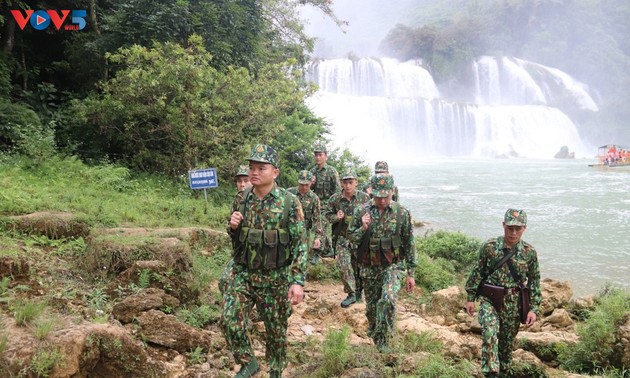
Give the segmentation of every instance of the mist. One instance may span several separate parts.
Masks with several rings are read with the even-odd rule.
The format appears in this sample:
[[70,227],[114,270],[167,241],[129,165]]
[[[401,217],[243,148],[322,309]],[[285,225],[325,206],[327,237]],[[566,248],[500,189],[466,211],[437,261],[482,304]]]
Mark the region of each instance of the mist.
[[417,0],[403,0],[387,3],[377,0],[358,1],[354,0],[336,0],[333,7],[336,15],[342,20],[347,21],[348,25],[344,26],[343,30],[318,10],[308,6],[303,9],[302,14],[305,24],[305,30],[307,34],[317,39],[313,55],[314,59],[325,59],[346,57],[350,54],[361,57],[375,57],[383,55],[378,52],[378,46],[390,29],[398,23],[406,23],[411,21],[408,10],[419,4]]

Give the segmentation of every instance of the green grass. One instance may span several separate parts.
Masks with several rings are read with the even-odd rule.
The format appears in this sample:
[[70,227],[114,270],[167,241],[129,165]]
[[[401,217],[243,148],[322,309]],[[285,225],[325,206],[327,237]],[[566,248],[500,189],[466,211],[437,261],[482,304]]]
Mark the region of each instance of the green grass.
[[181,178],[176,181],[157,176],[137,175],[125,168],[111,164],[87,166],[75,157],[63,158],[56,156],[38,164],[29,158],[0,155],[0,215],[13,215],[31,213],[41,211],[68,211],[85,220],[91,225],[114,226],[130,224],[149,227],[177,227],[195,225],[215,227],[223,226],[229,211],[230,196],[234,194],[234,189],[231,185],[214,190],[210,190],[208,203],[206,203],[202,192],[189,190],[187,178]]

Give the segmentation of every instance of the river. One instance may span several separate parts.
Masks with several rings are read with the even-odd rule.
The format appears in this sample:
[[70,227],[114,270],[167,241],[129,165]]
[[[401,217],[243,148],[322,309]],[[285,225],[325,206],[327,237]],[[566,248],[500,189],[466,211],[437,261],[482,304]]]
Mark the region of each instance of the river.
[[[535,246],[538,252],[542,278],[551,278],[570,282],[576,296],[595,294],[607,283],[630,290],[630,172],[630,168],[611,168],[604,170],[587,166],[594,161],[582,159],[574,160],[490,159],[447,158],[426,160],[403,164],[390,164],[390,170],[400,191],[400,200],[411,212],[414,219],[428,223],[428,229],[444,229],[461,232],[484,240],[502,234],[502,216],[509,207],[523,208],[528,213],[528,226],[522,238]],[[424,231],[420,229],[417,236],[422,236]]]

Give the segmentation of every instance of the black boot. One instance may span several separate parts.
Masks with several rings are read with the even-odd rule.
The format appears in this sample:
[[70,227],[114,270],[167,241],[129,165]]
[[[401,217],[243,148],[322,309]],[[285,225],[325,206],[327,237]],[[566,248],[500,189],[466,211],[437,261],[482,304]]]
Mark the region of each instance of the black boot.
[[355,294],[354,293],[350,293],[341,303],[341,307],[343,308],[347,308],[348,307],[356,302]]

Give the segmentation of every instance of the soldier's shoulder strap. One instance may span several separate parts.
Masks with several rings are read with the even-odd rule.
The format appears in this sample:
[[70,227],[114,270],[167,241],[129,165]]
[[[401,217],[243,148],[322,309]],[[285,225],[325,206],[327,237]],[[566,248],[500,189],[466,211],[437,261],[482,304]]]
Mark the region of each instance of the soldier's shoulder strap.
[[253,186],[249,186],[243,190],[243,194],[239,203],[238,210],[242,215],[245,222],[246,216],[245,218],[246,210],[246,202],[253,189]]
[[393,209],[396,213],[396,227],[394,236],[395,235],[399,235],[402,221],[402,206],[396,202],[391,202]]
[[285,192],[285,193],[283,205],[283,216],[281,222],[280,228],[282,229],[286,229],[288,224],[288,221],[289,213],[294,195],[288,191]]

